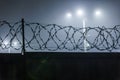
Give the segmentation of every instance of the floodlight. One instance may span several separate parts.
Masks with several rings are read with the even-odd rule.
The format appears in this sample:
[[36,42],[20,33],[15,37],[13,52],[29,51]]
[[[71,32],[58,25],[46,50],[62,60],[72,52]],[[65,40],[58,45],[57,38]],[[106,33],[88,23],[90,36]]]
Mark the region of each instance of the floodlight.
[[66,16],[67,18],[71,18],[72,16],[72,14],[71,13],[67,13]]
[[84,11],[82,10],[77,10],[76,12],[77,16],[83,16],[84,15]]
[[97,16],[101,16],[101,12],[102,11],[98,10],[96,11],[95,12],[96,17]]

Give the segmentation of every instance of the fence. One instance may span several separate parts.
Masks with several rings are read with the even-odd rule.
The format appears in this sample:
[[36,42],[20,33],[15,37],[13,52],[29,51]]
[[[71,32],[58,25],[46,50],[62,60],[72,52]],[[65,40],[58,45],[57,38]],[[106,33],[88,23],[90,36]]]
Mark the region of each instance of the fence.
[[17,52],[39,52],[50,51],[54,52],[58,51],[62,52],[66,51],[71,52],[84,52],[85,48],[87,52],[95,51],[99,51],[99,52],[103,51],[107,52],[106,51],[110,52],[113,51],[119,51],[120,47],[120,25],[117,25],[112,28],[107,28],[103,26],[101,27],[88,27],[84,28],[80,27],[81,28],[76,28],[72,26],[62,26],[55,24],[41,25],[43,24],[37,23],[33,23],[25,22],[23,18],[22,20],[17,22],[13,24],[8,23],[10,22],[4,21],[0,21],[0,52],[3,53],[7,50],[9,53],[14,52],[14,53]]

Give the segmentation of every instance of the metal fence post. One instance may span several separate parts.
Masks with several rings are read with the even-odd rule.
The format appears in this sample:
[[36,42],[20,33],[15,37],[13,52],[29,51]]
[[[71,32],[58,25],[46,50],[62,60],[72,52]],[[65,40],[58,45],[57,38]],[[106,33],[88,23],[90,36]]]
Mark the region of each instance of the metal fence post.
[[24,27],[25,27],[24,24],[24,19],[23,17],[21,21],[22,23],[22,55],[26,54],[25,53],[25,40]]

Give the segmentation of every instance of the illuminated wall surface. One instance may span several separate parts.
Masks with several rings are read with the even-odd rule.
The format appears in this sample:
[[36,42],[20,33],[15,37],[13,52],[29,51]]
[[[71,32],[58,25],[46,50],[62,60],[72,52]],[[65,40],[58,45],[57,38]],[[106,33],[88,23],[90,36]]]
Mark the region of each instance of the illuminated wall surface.
[[23,21],[23,22],[20,21],[13,24],[10,23],[6,21],[0,21],[0,52],[3,53],[20,53],[23,47],[23,36],[22,32],[23,32],[22,26],[24,26],[24,39],[25,43],[24,45],[26,52],[119,52],[120,46],[120,25],[116,25],[112,27],[107,28],[106,26],[94,27],[88,27],[82,28],[71,26],[63,26],[55,24],[49,24],[31,23],[27,22]]

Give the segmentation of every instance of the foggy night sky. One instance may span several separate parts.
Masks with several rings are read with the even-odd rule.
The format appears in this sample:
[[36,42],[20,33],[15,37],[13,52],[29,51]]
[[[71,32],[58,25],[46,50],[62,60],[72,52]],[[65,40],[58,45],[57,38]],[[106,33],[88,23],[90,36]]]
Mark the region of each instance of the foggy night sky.
[[[0,20],[5,20],[14,22],[18,21],[22,18],[25,18],[26,21],[33,22],[38,22],[47,24],[50,23],[58,24],[63,25],[70,25],[77,26],[81,24],[82,24],[82,20],[77,18],[76,17],[74,14],[77,9],[81,9],[83,8],[85,10],[87,19],[87,23],[86,21],[87,26],[93,26],[93,27],[98,25],[103,25],[111,27],[111,26],[120,24],[120,0],[0,0]],[[102,17],[98,19],[93,16],[94,10],[95,10],[98,9],[102,10]],[[65,14],[68,12],[72,12],[74,18],[71,20],[66,19],[65,16]]]

